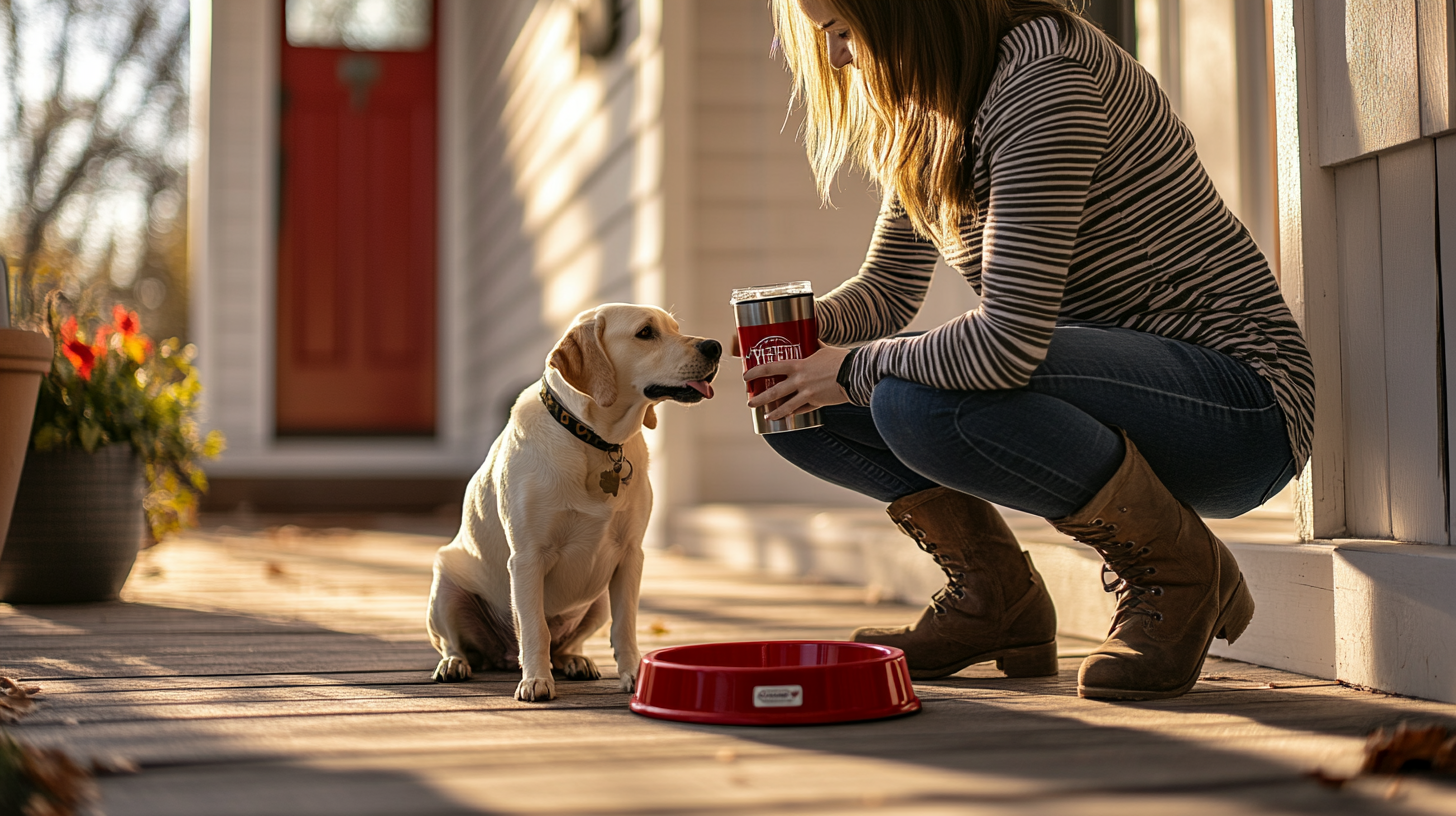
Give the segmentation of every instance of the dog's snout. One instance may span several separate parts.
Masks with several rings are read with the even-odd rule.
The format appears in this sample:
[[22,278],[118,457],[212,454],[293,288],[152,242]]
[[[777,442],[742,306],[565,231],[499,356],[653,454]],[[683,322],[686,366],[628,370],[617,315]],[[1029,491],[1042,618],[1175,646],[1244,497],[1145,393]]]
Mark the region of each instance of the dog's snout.
[[717,340],[711,339],[704,339],[696,344],[696,347],[701,354],[710,361],[717,361],[721,356],[722,350],[722,346]]

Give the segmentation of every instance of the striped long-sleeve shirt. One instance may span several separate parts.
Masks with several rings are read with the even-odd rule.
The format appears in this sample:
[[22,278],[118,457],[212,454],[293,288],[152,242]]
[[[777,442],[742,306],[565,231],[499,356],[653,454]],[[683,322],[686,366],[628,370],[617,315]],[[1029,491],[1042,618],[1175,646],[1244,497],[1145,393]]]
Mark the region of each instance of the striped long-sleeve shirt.
[[833,345],[863,344],[849,364],[850,401],[868,406],[874,385],[887,375],[948,390],[1010,389],[1024,386],[1045,356],[1055,324],[1076,322],[1134,329],[1208,347],[1242,361],[1267,380],[1284,414],[1296,466],[1302,468],[1311,447],[1314,381],[1310,356],[1270,268],[1249,233],[1224,205],[1196,156],[1193,139],[1149,74],[1094,27],[1078,20],[1065,33],[1048,17],[1020,25],[1002,37],[994,76],[973,127],[974,192],[982,216],[962,224],[963,247],[945,252],[945,258],[982,297],[980,307],[920,336],[892,337],[909,323],[923,304],[939,249],[917,235],[893,198],[882,208],[864,265],[858,274],[816,302],[821,341]]

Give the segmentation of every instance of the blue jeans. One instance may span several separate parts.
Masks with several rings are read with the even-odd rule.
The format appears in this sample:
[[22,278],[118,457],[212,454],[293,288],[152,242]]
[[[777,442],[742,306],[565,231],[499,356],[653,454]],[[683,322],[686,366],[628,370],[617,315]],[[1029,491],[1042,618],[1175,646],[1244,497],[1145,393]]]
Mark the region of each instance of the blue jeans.
[[1121,466],[1125,446],[1113,427],[1123,429],[1171,493],[1204,517],[1229,518],[1262,504],[1296,475],[1283,414],[1266,382],[1247,365],[1213,350],[1140,331],[1071,324],[1055,328],[1047,356],[1025,387],[1005,390],[948,391],[889,377],[878,382],[869,408],[846,404],[822,408],[825,423],[822,427],[765,436],[770,446],[787,460],[815,476],[886,502],[942,485],[1048,519],[1067,517],[1087,504]]

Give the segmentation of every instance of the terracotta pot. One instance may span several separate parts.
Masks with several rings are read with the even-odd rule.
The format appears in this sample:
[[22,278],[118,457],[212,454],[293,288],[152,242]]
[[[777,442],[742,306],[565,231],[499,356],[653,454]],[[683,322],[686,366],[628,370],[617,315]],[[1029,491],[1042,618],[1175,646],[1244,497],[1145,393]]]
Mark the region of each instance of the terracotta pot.
[[[49,372],[54,351],[51,339],[40,333],[6,328],[0,330],[0,534],[8,528],[17,487],[31,432],[37,396],[42,377]],[[6,540],[0,536],[0,554]]]
[[28,452],[10,524],[7,547],[0,555],[0,601],[12,603],[65,603],[116,600],[135,560],[143,536],[144,465],[127,444],[105,446],[92,455],[82,450]]

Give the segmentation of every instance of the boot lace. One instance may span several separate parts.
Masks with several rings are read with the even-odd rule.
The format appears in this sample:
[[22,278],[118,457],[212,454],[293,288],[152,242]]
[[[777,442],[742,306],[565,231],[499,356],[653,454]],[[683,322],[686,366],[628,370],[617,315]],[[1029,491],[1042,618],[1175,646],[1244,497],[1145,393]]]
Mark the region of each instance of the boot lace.
[[1144,615],[1160,623],[1165,616],[1149,603],[1149,598],[1161,597],[1164,592],[1163,587],[1145,582],[1147,576],[1156,574],[1156,568],[1145,564],[1142,558],[1152,552],[1152,547],[1129,540],[1120,540],[1116,533],[1117,525],[1099,518],[1092,520],[1091,527],[1073,532],[1075,540],[1093,547],[1102,557],[1101,577],[1104,591],[1116,593],[1118,601],[1117,612],[1114,616],[1114,627],[1128,615]]
[[965,573],[956,571],[948,560],[939,552],[936,544],[929,540],[926,532],[914,524],[910,514],[906,513],[895,522],[905,534],[914,540],[917,546],[928,554],[947,576],[947,585],[934,593],[929,603],[937,615],[945,615],[946,605],[951,598],[962,599],[966,598],[966,588],[961,582],[965,577]]

